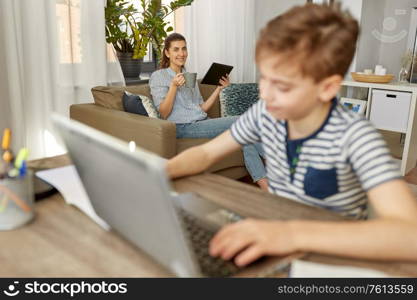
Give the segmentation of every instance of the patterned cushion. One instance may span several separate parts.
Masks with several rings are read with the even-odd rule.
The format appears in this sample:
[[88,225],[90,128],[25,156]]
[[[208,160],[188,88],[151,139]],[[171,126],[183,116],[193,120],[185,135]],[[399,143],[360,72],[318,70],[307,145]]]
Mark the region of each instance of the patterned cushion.
[[[152,100],[148,97],[144,95],[137,95],[136,96],[139,96],[140,99],[144,108],[145,108],[146,112],[147,113],[149,117],[156,118],[160,118],[160,117],[159,113],[154,104]],[[135,95],[126,91],[124,93],[130,96],[135,96]]]
[[244,83],[240,84],[232,84],[222,90],[220,94],[221,116],[224,117],[241,115],[247,110],[255,103],[259,100],[259,91],[257,83]]

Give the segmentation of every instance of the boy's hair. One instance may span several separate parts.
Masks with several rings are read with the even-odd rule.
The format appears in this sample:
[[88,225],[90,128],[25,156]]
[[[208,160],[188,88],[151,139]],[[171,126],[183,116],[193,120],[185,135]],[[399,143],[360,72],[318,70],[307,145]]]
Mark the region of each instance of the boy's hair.
[[340,75],[343,77],[347,71],[354,56],[359,30],[358,22],[347,12],[342,12],[334,7],[325,5],[307,4],[306,5],[294,7],[285,13],[271,20],[261,32],[256,48],[256,59],[257,63],[261,60],[264,55],[277,54],[282,55],[282,61],[290,63],[296,63],[299,67],[302,75],[310,77],[318,82],[327,77],[334,75]]

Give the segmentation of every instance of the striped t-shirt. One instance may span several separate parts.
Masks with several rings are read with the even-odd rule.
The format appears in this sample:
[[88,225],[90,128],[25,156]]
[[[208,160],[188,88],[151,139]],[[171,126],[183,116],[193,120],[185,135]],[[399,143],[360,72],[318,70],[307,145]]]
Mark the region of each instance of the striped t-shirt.
[[397,162],[392,158],[384,140],[380,134],[367,120],[355,113],[349,111],[343,107],[334,99],[331,109],[325,122],[316,132],[303,140],[297,158],[298,162],[291,172],[291,164],[288,160],[287,143],[287,125],[286,121],[275,119],[266,109],[264,101],[258,101],[231,126],[231,134],[236,141],[243,145],[261,142],[265,152],[267,176],[269,183],[269,192],[306,204],[322,207],[349,217],[360,219],[366,218],[368,213],[366,192],[378,185],[401,177]]

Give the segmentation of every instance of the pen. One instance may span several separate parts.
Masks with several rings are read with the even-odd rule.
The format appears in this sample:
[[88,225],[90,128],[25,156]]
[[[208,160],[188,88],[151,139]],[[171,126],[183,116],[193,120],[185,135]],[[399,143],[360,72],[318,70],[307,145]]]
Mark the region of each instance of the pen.
[[0,191],[1,191],[6,195],[7,195],[9,199],[13,200],[22,210],[28,212],[32,210],[33,209],[20,198],[15,194],[8,188],[6,186],[0,185]]
[[4,131],[2,141],[2,145],[3,153],[2,157],[3,159],[6,163],[10,163],[12,161],[13,157],[13,156],[10,150],[11,138],[11,130],[8,128],[7,127]]
[[11,169],[7,172],[8,177],[12,179],[16,178],[19,174],[19,170],[15,168]]
[[23,178],[26,174],[27,173],[27,169],[26,160],[23,160],[19,169],[19,178]]
[[21,148],[18,153],[15,159],[15,160],[14,164],[15,168],[20,169],[22,165],[23,161],[27,160],[29,152],[27,148]]
[[12,175],[10,174],[13,174],[13,170],[15,170],[13,167],[12,161],[13,157],[10,151],[5,151],[3,155],[3,162],[5,171],[4,176],[7,177],[16,177]]
[[2,141],[2,148],[4,151],[8,150],[10,146],[11,136],[11,130],[9,128],[5,128],[7,129],[4,129]]
[[24,159],[21,164],[20,168],[14,168],[9,170],[7,174],[9,178],[11,178],[13,179],[17,177],[21,178],[25,177],[25,176],[27,172],[27,167],[26,162]]
[[13,158],[13,153],[12,155],[11,151],[7,150],[3,153],[2,159],[3,157],[3,161],[10,164],[12,162]]
[[0,159],[0,179],[4,179],[6,176],[6,165],[4,161]]
[[0,204],[0,213],[4,211],[5,211],[5,210],[7,207],[8,202],[8,198],[6,194],[4,194],[2,198],[2,200]]
[[10,154],[6,152],[10,145],[11,136],[11,132],[9,128],[6,128],[3,133],[2,141],[1,146],[3,151],[2,152],[2,156],[0,160],[0,179],[4,179],[7,175],[8,164],[5,159],[9,159]]
[[22,209],[22,210],[27,212],[32,210],[32,209],[28,204],[27,206],[26,202],[21,199],[14,193],[9,189],[3,185],[0,185],[0,191],[1,191],[6,195],[7,195],[9,199],[13,200],[16,204],[18,206]]
[[0,177],[4,178],[7,174],[8,170],[13,167],[12,166],[13,155],[10,149],[11,139],[11,130],[8,128],[6,128],[3,133],[2,143],[1,146],[3,151],[2,158],[2,167],[0,167]]

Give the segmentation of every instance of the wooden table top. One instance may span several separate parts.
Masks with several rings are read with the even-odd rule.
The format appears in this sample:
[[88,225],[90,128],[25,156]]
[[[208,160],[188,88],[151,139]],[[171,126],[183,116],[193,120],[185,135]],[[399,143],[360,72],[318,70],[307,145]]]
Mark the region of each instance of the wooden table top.
[[[75,207],[67,205],[58,193],[46,199],[36,203],[36,217],[32,223],[15,230],[0,232],[0,277],[166,277],[172,275],[142,251],[112,231],[105,231]],[[296,218],[336,221],[344,220],[340,216],[325,210],[308,206],[286,199],[269,194],[253,186],[213,174],[204,174],[176,180],[172,185],[177,192],[196,192],[201,196],[245,216],[265,218],[275,218],[285,220]],[[417,277],[417,263],[390,263],[350,259],[314,254],[310,254],[305,258],[310,261],[371,268],[385,272],[393,276]],[[68,164],[69,159],[62,157],[55,160],[54,167]],[[38,169],[46,168],[39,160],[30,164]]]
[[[285,198],[270,194],[250,185],[246,184],[217,175],[213,174],[204,174],[190,177],[175,181],[174,186],[178,192],[188,192],[193,190],[203,197],[212,201],[218,203],[231,210],[245,216],[286,220],[293,219],[305,219],[316,220],[337,221],[346,220],[341,216],[324,209],[308,206]],[[417,277],[417,263],[411,262],[385,262],[354,259],[316,254],[308,254],[303,260],[321,263],[369,268],[385,272],[393,276]]]

